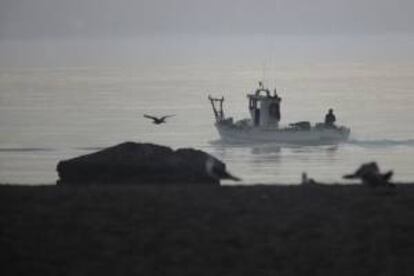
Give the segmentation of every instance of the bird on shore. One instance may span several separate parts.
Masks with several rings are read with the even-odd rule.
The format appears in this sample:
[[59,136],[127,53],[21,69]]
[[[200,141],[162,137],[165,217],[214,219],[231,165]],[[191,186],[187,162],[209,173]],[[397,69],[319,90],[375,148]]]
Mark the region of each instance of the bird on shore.
[[160,117],[151,116],[151,115],[144,114],[143,116],[146,118],[151,119],[153,120],[153,124],[159,125],[160,124],[166,123],[166,120],[167,118],[175,116],[176,115],[168,115]]
[[395,184],[391,183],[390,181],[393,175],[393,171],[389,171],[385,173],[380,172],[379,167],[376,162],[369,162],[371,163],[362,164],[358,170],[355,173],[351,174],[344,175],[343,178],[348,179],[353,179],[358,178],[362,180],[362,183],[370,187],[395,187]]

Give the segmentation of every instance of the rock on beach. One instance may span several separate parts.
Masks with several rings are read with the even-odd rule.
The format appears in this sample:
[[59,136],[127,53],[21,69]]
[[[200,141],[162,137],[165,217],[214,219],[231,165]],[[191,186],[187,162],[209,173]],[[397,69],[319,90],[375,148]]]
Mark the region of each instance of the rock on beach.
[[174,150],[168,147],[159,145],[142,143],[127,142],[111,147],[94,153],[59,162],[57,166],[57,170],[59,177],[58,184],[72,186],[90,184],[156,184],[198,184],[219,185],[221,179],[230,179],[237,180],[237,178],[229,174],[226,170],[226,165],[221,161],[205,152],[198,150],[189,148]]

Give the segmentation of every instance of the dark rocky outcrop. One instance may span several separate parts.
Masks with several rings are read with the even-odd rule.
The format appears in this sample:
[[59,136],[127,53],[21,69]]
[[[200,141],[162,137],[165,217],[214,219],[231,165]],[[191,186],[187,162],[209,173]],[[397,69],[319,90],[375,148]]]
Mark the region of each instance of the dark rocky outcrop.
[[226,165],[222,162],[214,157],[202,151],[193,149],[179,149],[175,151],[168,147],[151,144],[146,144],[126,142],[121,144],[90,154],[59,162],[57,168],[59,177],[58,184],[65,185],[104,184],[204,184],[220,185],[220,179],[228,179],[239,180],[231,175],[226,171]]

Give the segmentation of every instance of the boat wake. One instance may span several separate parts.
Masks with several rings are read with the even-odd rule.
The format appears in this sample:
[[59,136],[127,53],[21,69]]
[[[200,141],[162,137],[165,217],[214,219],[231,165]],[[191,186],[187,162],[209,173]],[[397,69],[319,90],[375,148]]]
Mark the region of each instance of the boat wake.
[[41,152],[54,151],[54,149],[50,148],[43,148],[25,147],[16,147],[14,148],[0,148],[0,152]]
[[366,147],[374,147],[393,146],[414,146],[414,139],[397,140],[391,139],[385,139],[367,140],[363,140],[353,139],[348,141],[345,143],[349,144]]
[[216,140],[212,140],[207,143],[210,145],[216,147],[243,147],[266,148],[270,147],[287,148],[291,148],[314,147],[327,147],[337,146],[339,143],[335,143],[323,141],[297,142],[290,142],[292,143],[284,142],[285,143],[279,142],[271,142],[269,141],[265,142],[261,141],[241,140],[227,140],[220,139]]
[[[348,145],[353,145],[363,147],[382,147],[403,146],[414,147],[414,139],[397,140],[393,139],[386,139],[366,140],[352,139],[348,141],[342,143]],[[284,147],[289,147],[312,146],[323,146],[336,145],[338,144],[321,143],[323,142],[317,143],[300,143],[292,144],[286,143],[288,144],[276,143],[256,143],[249,141],[235,141],[217,140],[209,141],[209,144],[215,146],[232,146],[236,147],[238,146],[243,147],[247,146],[270,145],[276,145]]]
[[[21,153],[42,152],[54,152],[59,151],[65,149],[59,148],[53,148],[33,147],[5,147],[1,148],[0,146],[0,153],[17,153],[21,152]],[[70,148],[71,150],[88,151],[96,151],[104,149],[104,147],[92,146],[90,147],[78,147]]]

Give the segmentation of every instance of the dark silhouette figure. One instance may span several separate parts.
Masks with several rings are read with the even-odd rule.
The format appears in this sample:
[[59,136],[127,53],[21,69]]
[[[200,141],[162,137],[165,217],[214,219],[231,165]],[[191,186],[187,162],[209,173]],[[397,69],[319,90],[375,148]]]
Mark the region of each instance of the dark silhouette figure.
[[335,127],[335,123],[336,119],[335,115],[333,113],[333,109],[329,109],[329,110],[325,117],[325,126],[328,127],[332,128]]
[[241,181],[241,179],[237,177],[232,175],[228,172],[226,170],[225,166],[215,160],[216,159],[211,158],[207,158],[205,165],[207,174],[211,177],[218,180],[225,179],[233,180],[234,181]]
[[159,125],[160,124],[166,123],[166,120],[167,118],[175,116],[176,115],[168,115],[160,117],[151,116],[146,114],[144,114],[145,119],[146,118],[151,119],[153,120],[153,124]]
[[357,178],[361,179],[364,184],[370,187],[378,187],[382,186],[391,187],[395,187],[395,184],[389,183],[393,175],[393,171],[389,171],[385,173],[380,172],[379,167],[375,161],[370,163],[362,164],[358,170],[354,173],[343,176],[343,178],[348,179],[353,179]]

